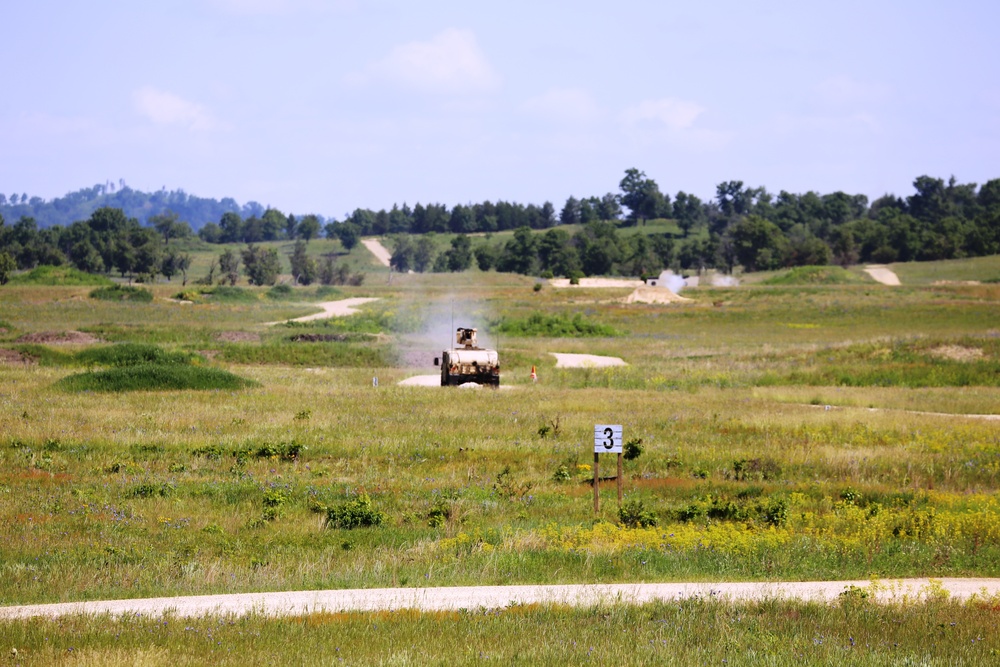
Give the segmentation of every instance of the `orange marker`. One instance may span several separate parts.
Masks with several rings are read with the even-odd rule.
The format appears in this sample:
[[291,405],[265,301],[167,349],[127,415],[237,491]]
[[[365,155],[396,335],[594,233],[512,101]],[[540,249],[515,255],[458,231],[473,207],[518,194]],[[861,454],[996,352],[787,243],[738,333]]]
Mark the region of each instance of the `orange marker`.
[[532,367],[530,376],[533,382],[537,382],[537,375],[536,370],[534,364]]

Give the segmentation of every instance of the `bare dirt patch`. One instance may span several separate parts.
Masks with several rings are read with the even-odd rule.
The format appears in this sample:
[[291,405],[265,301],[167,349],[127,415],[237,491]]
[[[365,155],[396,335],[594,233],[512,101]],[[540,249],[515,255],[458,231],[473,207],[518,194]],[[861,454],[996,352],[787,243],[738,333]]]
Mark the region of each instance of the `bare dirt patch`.
[[863,270],[868,274],[876,281],[884,285],[897,286],[902,285],[896,273],[884,265],[869,265]]
[[550,353],[557,358],[556,368],[586,368],[624,366],[628,365],[621,358],[615,357],[586,354],[558,353]]
[[972,362],[983,358],[984,354],[983,349],[954,345],[942,345],[929,350],[929,354],[936,357],[949,360],[963,362]]
[[652,287],[644,286],[637,288],[622,301],[626,303],[667,304],[678,303],[693,303],[693,300],[679,295],[666,288],[660,287]]
[[260,342],[260,335],[252,332],[238,331],[223,331],[215,334],[214,339],[221,342],[235,343],[252,342]]
[[6,349],[0,349],[0,364],[15,365],[32,365],[35,363],[33,359],[24,355],[18,351]]
[[15,342],[22,343],[29,343],[53,345],[70,344],[91,344],[104,342],[101,339],[86,333],[71,330],[60,332],[50,331],[36,332],[24,335],[18,338]]

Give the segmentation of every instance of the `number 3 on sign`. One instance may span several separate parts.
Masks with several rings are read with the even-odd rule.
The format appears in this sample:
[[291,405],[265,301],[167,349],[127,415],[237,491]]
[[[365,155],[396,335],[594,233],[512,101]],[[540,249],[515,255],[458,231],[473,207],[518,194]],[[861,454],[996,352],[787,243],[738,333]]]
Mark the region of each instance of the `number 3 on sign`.
[[622,425],[595,425],[594,433],[595,437],[594,441],[595,445],[594,449],[595,453],[622,453]]

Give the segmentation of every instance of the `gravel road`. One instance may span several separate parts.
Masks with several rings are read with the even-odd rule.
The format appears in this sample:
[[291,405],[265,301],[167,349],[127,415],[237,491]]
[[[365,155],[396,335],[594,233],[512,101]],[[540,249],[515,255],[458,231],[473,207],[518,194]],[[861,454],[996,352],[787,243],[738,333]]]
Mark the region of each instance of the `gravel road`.
[[0,620],[85,614],[135,615],[158,616],[166,613],[189,618],[213,613],[241,615],[256,613],[278,616],[291,616],[323,611],[369,611],[402,609],[441,610],[496,608],[516,604],[562,604],[584,606],[613,602],[633,603],[696,598],[710,598],[737,601],[753,601],[779,598],[831,602],[851,586],[866,589],[871,599],[881,602],[913,602],[945,594],[956,600],[967,600],[974,596],[1000,596],[1000,579],[904,579],[873,582],[864,580],[815,582],[758,582],[497,586],[336,590],[215,595],[84,602],[0,607]]
[[369,238],[365,239],[362,239],[362,243],[376,258],[382,265],[387,267],[390,266],[391,254],[381,243],[377,238]]
[[358,312],[356,306],[373,301],[378,300],[378,298],[362,298],[351,298],[335,301],[322,302],[315,305],[323,310],[318,313],[289,320],[267,323],[271,325],[282,324],[289,321],[294,322],[303,322],[340,316],[346,316]]

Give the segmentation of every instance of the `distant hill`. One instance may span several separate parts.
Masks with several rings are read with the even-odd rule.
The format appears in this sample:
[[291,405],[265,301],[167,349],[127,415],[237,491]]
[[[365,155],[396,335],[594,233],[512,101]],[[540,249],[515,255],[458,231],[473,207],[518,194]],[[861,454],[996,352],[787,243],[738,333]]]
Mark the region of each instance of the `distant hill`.
[[121,180],[117,186],[113,183],[99,184],[47,201],[39,197],[15,194],[9,195],[0,193],[0,213],[9,225],[24,216],[33,217],[41,228],[55,225],[68,226],[74,222],[88,219],[93,211],[101,207],[121,208],[128,217],[137,218],[141,224],[146,224],[149,217],[169,211],[176,213],[181,221],[187,221],[195,232],[208,222],[218,222],[225,212],[235,212],[246,218],[263,216],[265,207],[254,201],[241,205],[231,198],[216,199],[193,196],[181,190],[168,191],[164,189],[150,193],[132,189]]

